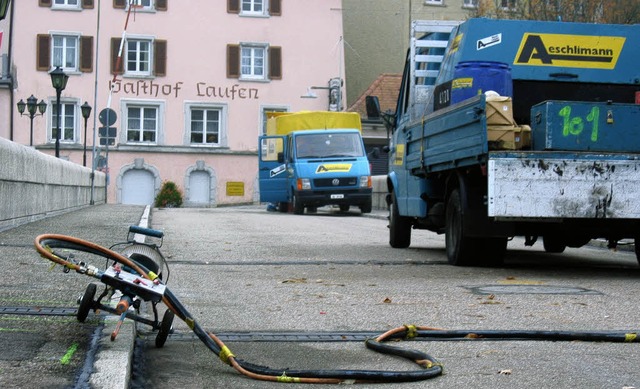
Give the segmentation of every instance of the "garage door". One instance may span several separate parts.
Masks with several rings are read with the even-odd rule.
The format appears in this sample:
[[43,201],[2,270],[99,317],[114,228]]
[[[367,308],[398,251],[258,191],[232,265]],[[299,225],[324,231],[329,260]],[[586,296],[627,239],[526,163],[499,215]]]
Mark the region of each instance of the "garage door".
[[124,173],[122,181],[122,204],[127,204],[146,205],[153,204],[154,200],[154,177],[152,173],[146,170],[133,169]]
[[190,174],[189,181],[189,202],[198,203],[208,204],[210,201],[210,176],[208,172],[202,171],[195,171]]

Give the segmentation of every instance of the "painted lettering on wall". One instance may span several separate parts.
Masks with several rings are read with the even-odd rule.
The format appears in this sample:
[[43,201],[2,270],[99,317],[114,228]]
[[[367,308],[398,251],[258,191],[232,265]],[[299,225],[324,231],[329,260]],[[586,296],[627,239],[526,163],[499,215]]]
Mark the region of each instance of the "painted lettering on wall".
[[[176,82],[172,84],[166,84],[158,83],[152,80],[117,80],[115,81],[109,81],[109,88],[112,89],[114,94],[124,94],[137,97],[170,97],[179,98],[180,93],[184,90],[184,82]],[[232,100],[241,99],[251,99],[255,100],[259,99],[258,88],[251,88],[241,87],[240,84],[234,84],[230,86],[217,86],[208,84],[204,82],[199,82],[194,85],[194,91],[197,97],[219,98]]]
[[[563,136],[573,135],[577,136],[581,134],[585,128],[585,121],[582,117],[578,116],[571,117],[571,106],[564,106],[558,113],[563,119]],[[586,119],[587,124],[591,126],[591,134],[590,138],[592,142],[596,142],[598,139],[599,119],[600,113],[599,107],[594,106],[584,119]]]
[[258,89],[254,88],[246,88],[242,87],[238,84],[235,84],[230,87],[224,87],[209,85],[203,82],[196,83],[197,92],[197,96],[202,97],[208,97],[227,98],[232,100],[239,99],[259,99],[258,93]]

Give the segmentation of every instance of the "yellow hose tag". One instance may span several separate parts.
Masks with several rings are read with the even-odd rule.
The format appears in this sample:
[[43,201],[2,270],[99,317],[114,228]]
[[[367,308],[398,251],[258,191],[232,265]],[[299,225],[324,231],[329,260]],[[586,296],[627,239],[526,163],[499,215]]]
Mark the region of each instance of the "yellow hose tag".
[[417,329],[415,325],[405,325],[406,331],[407,331],[406,338],[411,339],[417,337]]
[[156,275],[153,271],[149,271],[147,275],[148,275],[149,279],[153,281],[154,280],[159,277],[157,276],[159,275]]
[[230,350],[227,346],[223,346],[220,352],[219,356],[221,360],[225,363],[229,365],[231,365],[231,363],[229,360],[230,357],[235,357],[235,356]]
[[288,377],[284,371],[283,374],[281,376],[277,377],[277,382],[286,383],[300,383],[300,378],[294,377]]
[[626,334],[625,335],[625,342],[635,342],[637,337],[637,334],[635,333],[628,333]]
[[195,322],[193,318],[188,317],[184,320],[187,325],[188,325],[191,330],[193,330],[195,325]]

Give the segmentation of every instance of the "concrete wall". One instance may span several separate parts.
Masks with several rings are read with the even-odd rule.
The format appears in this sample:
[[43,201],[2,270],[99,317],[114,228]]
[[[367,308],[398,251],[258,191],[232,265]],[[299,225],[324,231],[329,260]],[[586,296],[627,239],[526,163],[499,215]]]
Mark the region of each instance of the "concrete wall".
[[[74,210],[90,205],[91,197],[91,169],[41,153],[30,147],[25,146],[0,138],[0,230],[9,228],[46,217]],[[93,200],[95,204],[105,204],[105,174],[96,171],[95,176]]]
[[373,188],[372,209],[385,210],[388,208],[385,198],[388,192],[387,187],[386,180],[386,176],[373,176],[372,179]]

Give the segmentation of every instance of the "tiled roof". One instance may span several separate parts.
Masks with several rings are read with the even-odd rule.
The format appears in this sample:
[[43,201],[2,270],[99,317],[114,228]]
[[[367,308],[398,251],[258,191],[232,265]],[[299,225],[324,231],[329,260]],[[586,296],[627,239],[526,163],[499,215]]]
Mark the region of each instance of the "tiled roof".
[[366,105],[366,96],[378,96],[381,112],[386,112],[388,111],[395,112],[398,93],[401,85],[402,78],[402,74],[382,73],[370,86],[347,110],[351,112],[358,112],[364,120],[367,118]]

